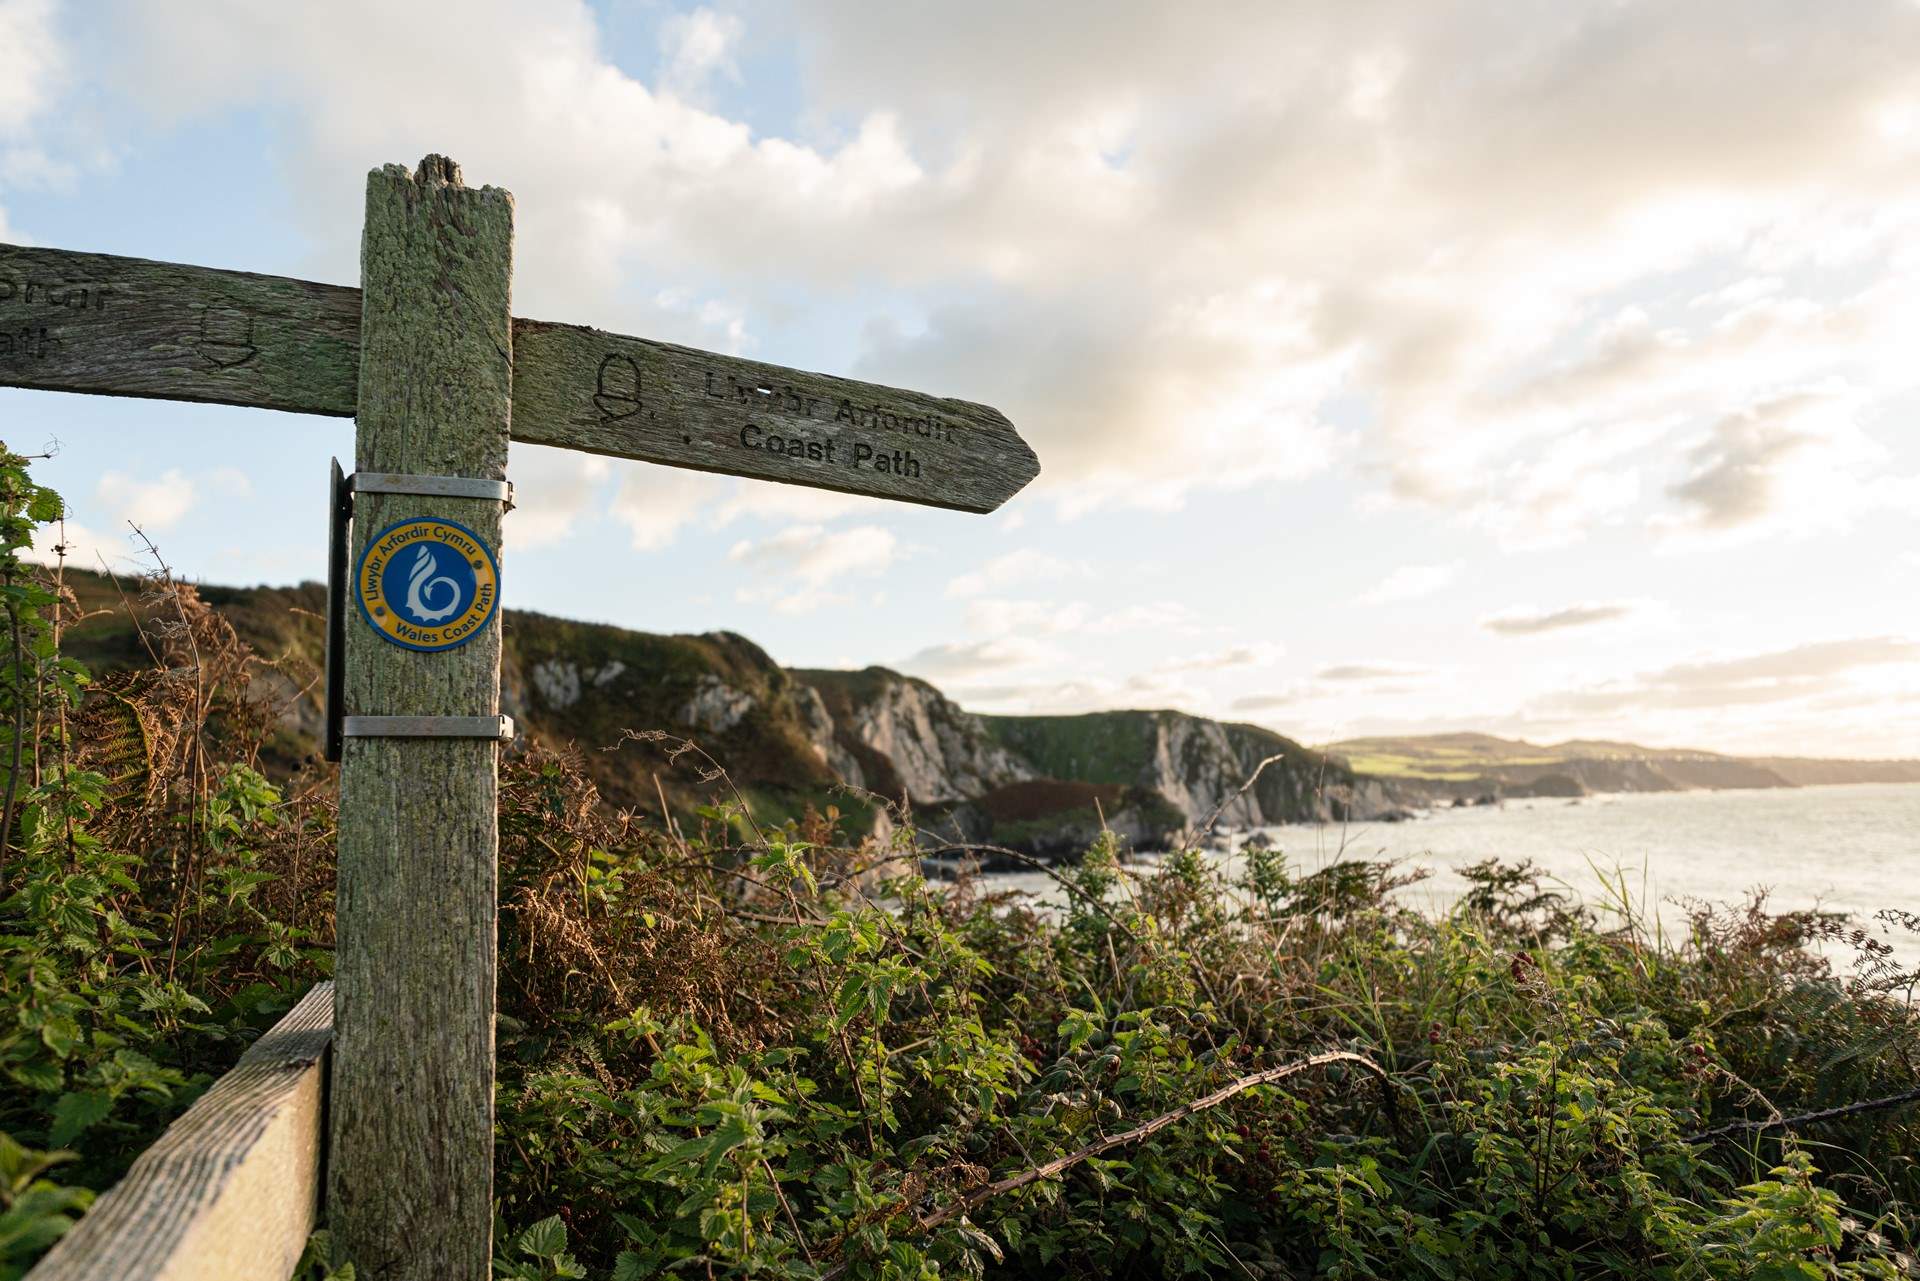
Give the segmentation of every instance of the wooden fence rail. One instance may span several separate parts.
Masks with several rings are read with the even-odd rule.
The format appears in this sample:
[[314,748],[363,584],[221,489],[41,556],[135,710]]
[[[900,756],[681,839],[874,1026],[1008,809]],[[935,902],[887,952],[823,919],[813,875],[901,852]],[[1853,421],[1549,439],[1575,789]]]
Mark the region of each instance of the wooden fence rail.
[[319,1213],[325,1126],[326,1059],[333,1030],[333,985],[320,984],[264,1036],[159,1138],[30,1273],[28,1281],[283,1281],[291,1275]]

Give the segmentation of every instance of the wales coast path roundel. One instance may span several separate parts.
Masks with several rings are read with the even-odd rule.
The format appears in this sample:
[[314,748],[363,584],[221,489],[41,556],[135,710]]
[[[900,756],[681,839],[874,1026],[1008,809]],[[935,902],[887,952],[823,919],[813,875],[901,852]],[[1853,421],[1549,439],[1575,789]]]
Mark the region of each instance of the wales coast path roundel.
[[363,616],[372,628],[391,643],[419,651],[440,651],[460,646],[481,633],[498,607],[498,566],[493,552],[475,532],[455,522],[433,519],[410,519],[395,523],[373,537],[362,552],[355,577],[355,592]]

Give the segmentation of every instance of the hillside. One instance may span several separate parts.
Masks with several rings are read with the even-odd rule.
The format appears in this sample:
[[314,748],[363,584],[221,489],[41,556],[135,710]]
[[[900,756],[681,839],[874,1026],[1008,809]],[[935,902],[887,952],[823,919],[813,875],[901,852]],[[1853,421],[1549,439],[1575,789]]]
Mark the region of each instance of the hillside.
[[1422,736],[1355,738],[1323,745],[1321,749],[1359,771],[1428,792],[1433,798],[1531,795],[1576,796],[1590,793],[1793,787],[1825,783],[1920,782],[1920,761],[1886,761],[1734,756],[1691,749],[1665,749],[1609,740],[1571,740],[1546,746],[1473,732]]
[[[987,716],[980,718],[995,737],[1045,775],[1102,784],[1142,786],[1161,793],[1189,815],[1200,819],[1218,810],[1223,822],[1236,826],[1393,815],[1401,804],[1397,791],[1380,780],[1362,777],[1344,764],[1274,732],[1250,724],[1222,723],[1173,710],[1100,712],[1068,716]],[[1277,757],[1243,796],[1238,791],[1265,759]]]
[[[1156,848],[1224,804],[1222,821],[1238,825],[1333,818],[1398,816],[1400,792],[1270,731],[1164,711],[1107,713],[1083,717],[983,717],[968,713],[927,682],[878,667],[852,671],[785,669],[747,638],[734,634],[660,635],[509,609],[505,614],[501,705],[527,739],[576,750],[605,799],[620,807],[657,815],[664,806],[684,821],[722,795],[691,758],[671,759],[671,744],[637,741],[631,734],[657,730],[697,743],[729,776],[763,821],[837,809],[850,833],[886,830],[886,806],[904,804],[933,841],[997,844],[1048,857],[1076,854],[1106,826],[1137,848]],[[268,768],[285,774],[316,758],[322,729],[323,588],[307,583],[293,588],[200,588],[258,657],[254,685],[280,708],[279,729],[266,752]],[[136,666],[146,659],[140,633],[167,626],[163,607],[138,599],[103,577],[70,570],[68,578],[89,616],[69,632],[68,651],[99,673]],[[1267,757],[1278,757],[1243,798],[1235,792]]]

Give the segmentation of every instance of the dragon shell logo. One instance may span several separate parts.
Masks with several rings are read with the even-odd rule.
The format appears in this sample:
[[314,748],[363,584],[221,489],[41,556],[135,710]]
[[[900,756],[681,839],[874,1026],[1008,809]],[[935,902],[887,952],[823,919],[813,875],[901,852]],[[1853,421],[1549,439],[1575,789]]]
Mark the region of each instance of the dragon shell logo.
[[472,530],[451,521],[412,519],[393,524],[371,539],[362,553],[356,578],[356,592],[364,618],[384,639],[412,650],[433,651],[452,649],[472,639],[486,627],[498,604],[498,567],[493,551]]

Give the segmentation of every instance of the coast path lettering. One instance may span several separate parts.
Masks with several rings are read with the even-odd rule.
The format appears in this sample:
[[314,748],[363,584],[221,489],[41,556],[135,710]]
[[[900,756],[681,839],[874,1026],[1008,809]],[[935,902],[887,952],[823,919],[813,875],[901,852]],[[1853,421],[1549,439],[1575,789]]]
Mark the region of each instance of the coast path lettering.
[[[1004,415],[986,406],[574,326],[515,318],[513,325],[512,438],[618,457],[974,512],[993,511],[1038,475],[1038,460]],[[354,415],[359,382],[361,292],[357,289],[247,273],[59,250],[0,245],[0,385],[249,406],[334,416]]]

